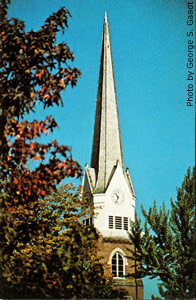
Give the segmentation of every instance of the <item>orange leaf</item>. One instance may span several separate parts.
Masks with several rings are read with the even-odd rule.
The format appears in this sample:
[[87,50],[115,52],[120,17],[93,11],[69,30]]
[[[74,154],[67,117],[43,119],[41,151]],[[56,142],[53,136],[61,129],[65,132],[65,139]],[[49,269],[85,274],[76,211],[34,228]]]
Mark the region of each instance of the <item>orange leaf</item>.
[[30,149],[34,149],[35,148],[35,144],[32,142],[30,142],[29,147],[30,145]]
[[8,154],[7,160],[10,161],[12,157],[12,155],[10,154]]
[[64,80],[61,78],[59,81],[59,85],[62,87],[65,86]]
[[26,50],[27,46],[26,45],[22,45],[21,48],[25,50]]
[[74,78],[69,74],[67,74],[66,77],[71,80]]
[[3,39],[6,39],[5,31],[3,31],[3,33],[2,31],[0,35],[2,35]]
[[42,86],[41,90],[41,94],[42,92],[43,94],[46,89],[46,87],[44,86]]
[[41,157],[41,155],[37,155],[33,157],[32,160],[39,160]]
[[45,99],[49,99],[50,97],[50,95],[48,94],[44,96]]
[[68,175],[70,175],[72,171],[73,170],[69,169],[67,171]]
[[43,189],[40,194],[42,195],[40,196],[45,196],[46,194],[46,193]]
[[13,181],[14,184],[18,184],[18,180],[15,178]]
[[43,132],[45,132],[46,136],[50,133],[49,132],[46,128],[43,128]]
[[64,162],[60,162],[58,165],[58,169],[63,168],[61,167],[65,167],[65,163]]
[[43,75],[43,71],[40,72],[35,74],[35,77],[39,79],[40,81]]

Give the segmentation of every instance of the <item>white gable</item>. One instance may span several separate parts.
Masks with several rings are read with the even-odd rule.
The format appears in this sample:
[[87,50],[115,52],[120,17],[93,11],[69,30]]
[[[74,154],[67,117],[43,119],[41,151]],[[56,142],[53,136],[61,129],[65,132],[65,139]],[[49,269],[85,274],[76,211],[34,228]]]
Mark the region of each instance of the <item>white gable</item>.
[[[124,173],[120,165],[117,165],[114,173],[111,179],[108,187],[105,193],[99,194],[93,194],[93,200],[95,208],[95,214],[94,223],[96,228],[100,231],[103,236],[112,237],[127,237],[127,233],[124,227],[124,223],[131,220],[134,221],[135,211],[135,199],[132,194]],[[121,193],[123,200],[121,204],[115,203],[115,198],[114,196],[116,191]],[[113,222],[113,228],[109,228],[109,221]],[[116,226],[120,224],[120,221],[122,229],[116,229]],[[118,224],[115,223],[118,222]]]

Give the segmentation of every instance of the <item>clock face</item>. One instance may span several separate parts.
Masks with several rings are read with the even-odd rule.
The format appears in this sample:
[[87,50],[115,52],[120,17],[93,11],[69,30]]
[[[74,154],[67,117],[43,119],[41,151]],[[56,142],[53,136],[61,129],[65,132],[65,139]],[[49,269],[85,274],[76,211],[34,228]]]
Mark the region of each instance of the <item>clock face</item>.
[[121,189],[117,189],[113,191],[111,195],[112,199],[115,204],[119,204],[118,205],[123,203],[125,198],[123,191],[119,190]]

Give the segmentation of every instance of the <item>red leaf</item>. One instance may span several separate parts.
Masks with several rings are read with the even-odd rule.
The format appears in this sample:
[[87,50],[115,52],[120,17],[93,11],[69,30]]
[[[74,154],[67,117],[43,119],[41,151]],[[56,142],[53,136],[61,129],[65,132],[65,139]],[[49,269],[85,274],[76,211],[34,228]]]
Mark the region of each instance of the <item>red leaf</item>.
[[73,80],[73,77],[69,74],[67,74],[66,77],[71,80]]
[[18,184],[18,180],[15,178],[13,181],[14,184]]

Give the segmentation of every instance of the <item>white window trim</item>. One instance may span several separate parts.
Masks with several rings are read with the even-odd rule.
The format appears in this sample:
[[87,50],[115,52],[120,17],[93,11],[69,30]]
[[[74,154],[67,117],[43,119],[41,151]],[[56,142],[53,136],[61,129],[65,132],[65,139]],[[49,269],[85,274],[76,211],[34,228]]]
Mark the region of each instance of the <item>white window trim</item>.
[[128,265],[128,260],[127,260],[125,252],[120,248],[115,248],[115,250],[114,248],[110,254],[109,259],[107,264],[111,265],[112,258],[115,253],[119,252],[123,257],[124,261],[124,265]]
[[[113,258],[114,255],[117,255],[116,266],[116,268],[117,276],[114,276],[114,278],[123,279],[125,276],[125,259],[123,255],[121,255],[123,254],[119,252],[115,252],[112,257]],[[119,276],[119,264],[118,266],[119,260],[118,256],[119,254],[122,258],[123,262],[123,276]],[[112,272],[112,259],[111,260],[111,274]]]

